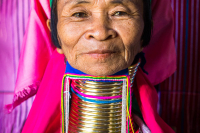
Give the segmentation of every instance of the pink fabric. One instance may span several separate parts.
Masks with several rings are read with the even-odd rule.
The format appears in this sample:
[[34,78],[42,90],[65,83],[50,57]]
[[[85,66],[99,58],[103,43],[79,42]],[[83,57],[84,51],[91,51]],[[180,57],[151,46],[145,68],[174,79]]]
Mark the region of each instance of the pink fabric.
[[[50,13],[49,0],[32,0],[32,4],[33,6],[31,11],[29,23],[27,31],[25,36],[21,54],[16,85],[15,90],[15,94],[14,98],[13,103],[7,106],[7,108],[10,112],[15,107],[25,100],[37,93],[38,88],[32,87],[33,86],[39,85],[42,79],[51,55],[55,47],[51,44],[50,33],[46,25],[46,20],[50,17]],[[150,73],[147,76],[151,83],[155,85],[161,82],[168,77],[175,71],[176,67],[176,59],[173,35],[173,19],[172,12],[169,0],[161,0],[163,1],[156,0],[152,0],[153,18],[154,23],[152,40],[149,46],[144,49],[147,62],[145,69]]]
[[46,22],[47,18],[50,18],[50,13],[49,0],[31,0],[32,8],[31,10],[30,17],[24,38],[21,51],[19,65],[17,78],[14,95],[13,102],[12,104],[6,105],[8,112],[10,112],[18,105],[25,100],[32,96],[36,94],[39,86],[44,74],[47,65],[53,50],[55,49],[51,41],[50,32],[46,26]]
[[135,96],[140,107],[141,112],[144,120],[147,125],[151,131],[153,133],[175,133],[162,119],[157,112],[158,95],[157,94],[156,90],[153,86],[149,81],[140,68],[139,69],[136,75],[134,91]]
[[144,68],[148,73],[148,75],[146,75],[152,84],[155,85],[160,83],[170,76],[175,72],[176,68],[176,54],[174,40],[174,29],[173,12],[172,12],[170,0],[152,0],[152,8],[153,28],[153,32],[152,37],[150,43],[144,50],[145,55],[147,62]]
[[[23,129],[22,133],[35,133],[56,132],[60,132],[61,104],[61,84],[65,69],[64,56],[60,54],[55,50],[49,62],[45,73],[34,102],[26,122]],[[136,75],[134,87],[134,92],[138,102],[145,122],[151,131],[153,133],[174,133],[174,131],[161,119],[157,113],[157,104],[158,98],[157,93],[155,89],[148,80],[145,76],[140,68],[139,69]]]
[[59,54],[56,50],[55,50],[48,64],[41,83],[39,88],[35,99],[32,106],[31,110],[27,119],[24,127],[22,133],[43,133],[51,131],[51,133],[58,132],[60,133],[60,125],[61,107],[61,103],[60,105],[61,99],[61,94],[62,80],[65,70],[64,55]]

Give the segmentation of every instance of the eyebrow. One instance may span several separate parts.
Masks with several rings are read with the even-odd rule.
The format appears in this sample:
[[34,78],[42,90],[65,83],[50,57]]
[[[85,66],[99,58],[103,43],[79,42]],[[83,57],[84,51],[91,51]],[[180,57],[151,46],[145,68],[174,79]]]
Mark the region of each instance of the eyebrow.
[[85,0],[77,0],[76,3],[76,5],[80,4],[91,3],[89,1]]
[[84,0],[74,0],[76,1],[72,0],[74,1],[66,2],[64,3],[67,4],[77,5],[90,3],[90,1]]
[[123,4],[123,1],[125,0],[113,0],[109,3],[119,4]]
[[[109,3],[118,4],[123,4],[127,1],[123,0],[113,0]],[[138,1],[136,0],[132,0],[129,2],[133,2],[131,3],[137,4]]]

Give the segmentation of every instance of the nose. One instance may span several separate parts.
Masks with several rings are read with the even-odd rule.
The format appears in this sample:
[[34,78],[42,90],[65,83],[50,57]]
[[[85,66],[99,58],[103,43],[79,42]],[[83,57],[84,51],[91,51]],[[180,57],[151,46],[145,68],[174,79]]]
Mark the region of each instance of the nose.
[[117,35],[117,33],[112,26],[111,27],[108,21],[109,20],[103,19],[95,19],[90,25],[87,32],[86,31],[86,35],[85,33],[87,39],[92,39],[92,38],[97,40],[100,41],[104,41],[106,40],[115,38]]

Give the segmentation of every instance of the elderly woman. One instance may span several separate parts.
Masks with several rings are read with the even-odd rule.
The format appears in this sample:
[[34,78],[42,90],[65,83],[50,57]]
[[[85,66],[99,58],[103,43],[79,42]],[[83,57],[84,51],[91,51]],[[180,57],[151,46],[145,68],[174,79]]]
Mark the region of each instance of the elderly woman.
[[[59,0],[53,0],[51,7],[51,19],[46,22],[52,35],[52,39],[57,49],[53,54],[48,67],[48,71],[46,71],[42,81],[38,92],[32,108],[23,130],[24,133],[31,132],[61,132],[79,133],[83,132],[87,133],[100,132],[104,133],[111,132],[120,132],[124,133],[140,131],[150,133],[164,133],[162,132],[172,133],[173,131],[159,116],[156,111],[157,97],[155,89],[148,80],[143,73],[144,70],[140,64],[143,64],[144,60],[141,52],[145,46],[147,46],[150,40],[152,24],[151,17],[150,0]],[[61,95],[59,86],[63,76]],[[65,74],[61,72],[55,72],[60,69],[65,70]]]

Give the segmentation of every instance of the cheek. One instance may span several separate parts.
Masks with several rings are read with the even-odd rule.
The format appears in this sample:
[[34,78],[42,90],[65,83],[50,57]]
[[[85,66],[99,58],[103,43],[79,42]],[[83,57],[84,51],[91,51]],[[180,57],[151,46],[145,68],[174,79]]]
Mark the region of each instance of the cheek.
[[[58,29],[58,36],[61,44],[60,44],[64,54],[68,60],[69,61],[71,61],[72,59],[73,62],[77,60],[76,59],[78,55],[79,51],[78,51],[80,46],[78,46],[78,43],[80,39],[81,33],[81,30],[77,30],[80,29],[78,25],[73,25],[68,22],[64,22],[62,23],[58,23],[57,27]],[[79,31],[80,31],[80,32],[76,32]]]
[[[72,24],[66,20],[67,21],[63,21],[59,23],[58,23],[57,27],[58,31],[58,35],[60,39],[61,43],[61,48],[63,44],[63,47],[66,47],[70,49],[74,48],[75,46],[78,42],[81,36],[82,31],[81,33],[82,28],[80,28],[80,26],[76,24]],[[78,31],[80,32],[77,32]]]
[[136,54],[140,52],[141,50],[141,37],[143,32],[144,26],[143,21],[139,20],[138,21],[132,20],[128,20],[130,21],[126,21],[120,24],[116,24],[115,26],[117,31],[123,42],[125,49],[125,58],[129,63],[129,60],[133,60]]
[[133,21],[129,20],[131,21],[127,21],[127,22],[120,25],[117,25],[118,29],[117,27],[118,32],[120,35],[125,45],[126,44],[130,44],[140,41],[141,39],[142,34],[144,27],[141,21],[141,24],[139,20],[139,22]]

